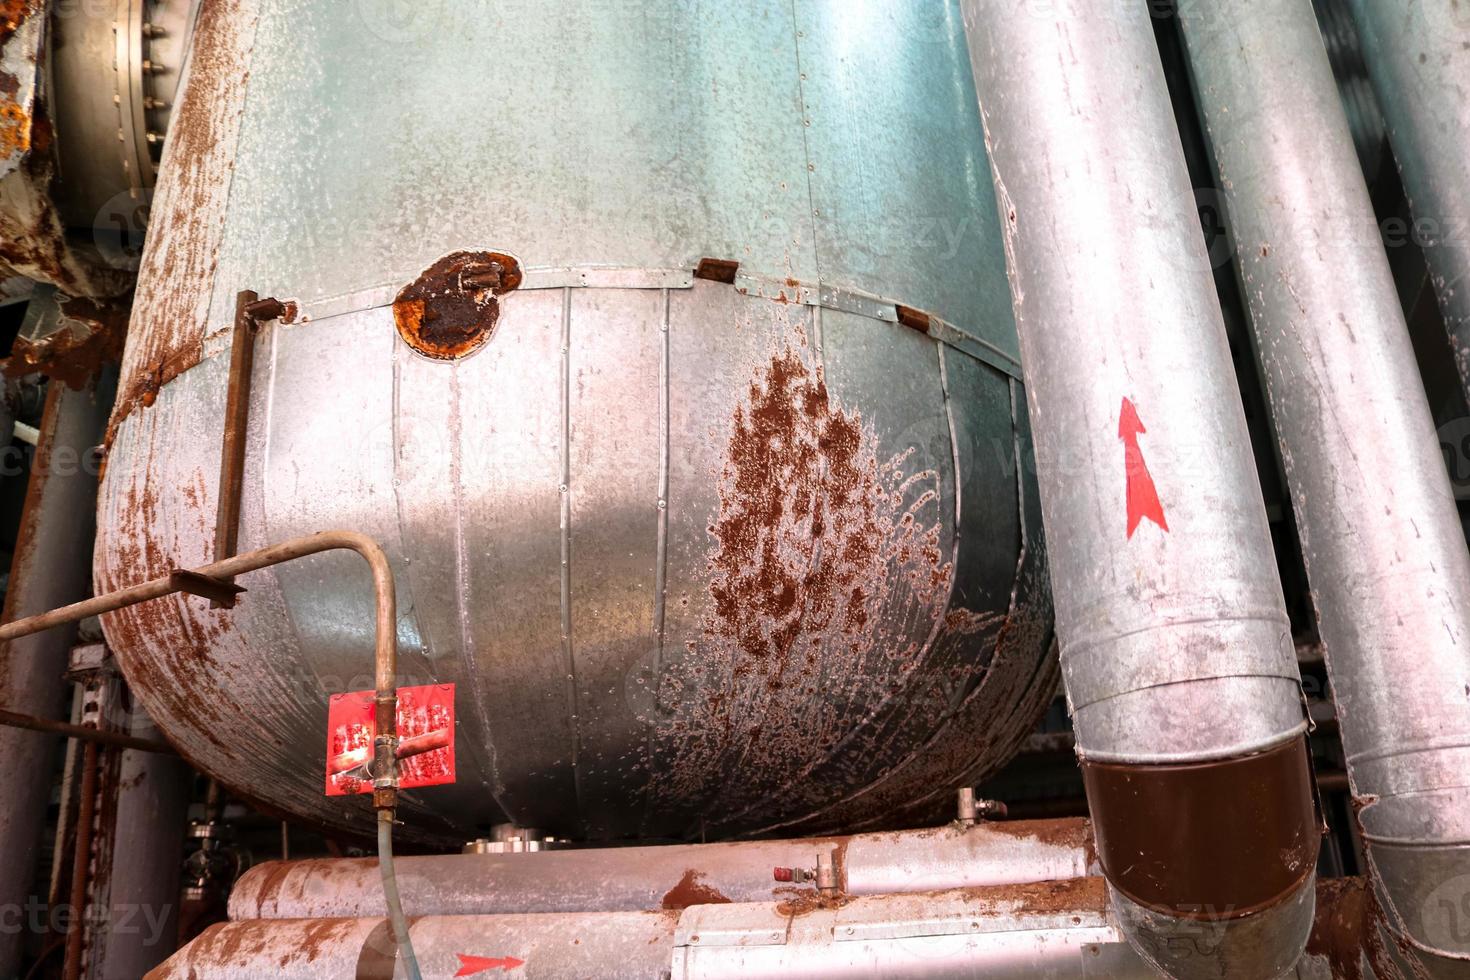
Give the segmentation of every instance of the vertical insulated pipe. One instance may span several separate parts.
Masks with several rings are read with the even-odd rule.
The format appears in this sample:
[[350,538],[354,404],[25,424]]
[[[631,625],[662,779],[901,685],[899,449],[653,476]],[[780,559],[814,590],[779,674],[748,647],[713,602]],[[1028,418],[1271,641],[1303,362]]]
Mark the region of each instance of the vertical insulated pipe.
[[[75,391],[57,382],[49,387],[5,601],[3,618],[9,622],[89,595],[97,483],[95,468],[87,463],[89,448],[102,441],[114,396],[115,372],[107,371],[96,383]],[[0,728],[0,891],[0,977],[17,976],[25,933],[16,924],[23,922],[53,782],[56,740],[51,736],[10,728]],[[68,686],[63,677],[76,630],[63,630],[0,644],[0,707],[56,719],[64,717]]]
[[1146,4],[1073,0],[1043,4],[964,0],[963,7],[1002,223],[1033,424],[1064,678],[1102,864],[1113,906],[1131,942],[1162,971],[1177,977],[1272,977],[1294,965],[1310,932],[1319,831],[1310,786],[1299,674],[1226,336]]
[[1217,0],[1212,6],[1186,5],[1180,15],[1219,175],[1319,619],[1354,798],[1389,925],[1436,968],[1470,969],[1470,561],[1407,328],[1346,119],[1309,0]]
[[1470,396],[1470,81],[1470,4],[1460,0],[1350,0],[1368,73],[1386,122],[1390,142],[1413,216],[1415,240],[1423,247],[1462,383]]

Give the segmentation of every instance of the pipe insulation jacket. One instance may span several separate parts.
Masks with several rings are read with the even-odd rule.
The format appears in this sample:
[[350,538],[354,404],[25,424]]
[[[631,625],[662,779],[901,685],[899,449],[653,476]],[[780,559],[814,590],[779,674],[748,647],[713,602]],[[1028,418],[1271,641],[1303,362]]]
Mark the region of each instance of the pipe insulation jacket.
[[1117,914],[1134,945],[1162,971],[1178,977],[1276,976],[1296,962],[1310,931],[1319,830],[1311,794],[1298,669],[1225,330],[1147,5],[1076,0],[1020,7],[1001,0],[965,0],[963,7],[1002,226],[1033,428],[1063,673],[1102,863]]
[[1319,621],[1353,794],[1389,926],[1430,962],[1470,970],[1470,934],[1462,919],[1470,904],[1470,560],[1405,320],[1349,128],[1309,0],[1219,0],[1208,8],[1188,4],[1179,14],[1216,163]]

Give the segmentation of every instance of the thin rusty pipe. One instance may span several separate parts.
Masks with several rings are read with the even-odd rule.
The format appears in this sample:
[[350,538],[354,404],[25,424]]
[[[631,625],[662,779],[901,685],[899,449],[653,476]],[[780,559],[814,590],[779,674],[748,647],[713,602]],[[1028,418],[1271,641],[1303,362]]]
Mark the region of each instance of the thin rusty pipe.
[[119,732],[114,732],[37,717],[0,709],[0,725],[67,737],[123,748],[162,754],[177,755],[173,747],[166,742],[132,736]]
[[[376,611],[375,642],[375,718],[373,803],[379,818],[379,856],[394,934],[409,980],[419,980],[420,974],[394,881],[391,834],[398,782],[396,719],[396,598],[391,568],[383,550],[368,536],[352,531],[328,531],[291,540],[224,559],[181,574],[176,573],[0,626],[0,643],[186,590],[186,585],[199,586],[201,577],[224,589],[239,575],[318,553],[337,550],[353,550],[365,559],[373,576]],[[97,742],[87,741],[86,750],[94,760]],[[68,939],[68,963],[71,959],[72,937]]]
[[[192,569],[193,574],[222,580],[322,552],[350,549],[364,558],[373,576],[376,607],[375,655],[376,718],[379,737],[396,738],[396,599],[391,568],[383,551],[370,537],[353,531],[328,531],[289,540]],[[171,576],[165,576],[0,626],[0,643],[183,591]]]
[[80,980],[82,964],[82,947],[85,929],[86,893],[89,875],[90,856],[97,790],[99,749],[97,741],[87,741],[84,746],[83,767],[78,818],[73,855],[71,890],[68,898],[71,908],[71,913],[67,935],[63,974],[64,980]]

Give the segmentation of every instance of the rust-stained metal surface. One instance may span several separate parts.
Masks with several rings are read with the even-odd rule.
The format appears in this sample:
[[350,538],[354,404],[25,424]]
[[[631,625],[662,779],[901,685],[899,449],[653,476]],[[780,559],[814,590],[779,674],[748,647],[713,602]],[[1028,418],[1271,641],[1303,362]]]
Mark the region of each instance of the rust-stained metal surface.
[[435,263],[399,293],[393,303],[394,320],[399,334],[407,345],[425,356],[442,360],[454,360],[476,352],[491,338],[499,313],[499,296],[518,287],[523,279],[519,264],[513,257],[503,253],[462,251],[450,254]]
[[0,9],[0,278],[13,275],[48,283],[77,296],[96,298],[119,296],[131,287],[131,271],[116,267],[89,244],[70,239],[53,196],[59,173],[52,121],[48,108],[45,5],[36,0],[7,0]]
[[102,368],[119,363],[125,341],[130,306],[128,297],[98,301],[52,293],[38,286],[27,310],[26,317],[8,358],[0,362],[0,372],[13,379],[39,373],[72,389],[80,390],[94,382]]
[[[514,961],[483,976],[542,977],[655,978],[666,975],[678,912],[614,913],[596,917],[571,915],[434,917],[416,920],[410,930],[424,977],[449,978],[466,969],[464,956]],[[357,977],[361,980],[389,980],[403,974],[394,972],[392,939],[382,919],[338,919],[334,920],[230,922],[213,926],[168,962],[146,976],[149,980],[254,980],[267,976],[283,980]]]
[[[204,0],[198,13],[191,55],[190,84],[172,119],[151,211],[150,231],[141,260],[132,321],[134,328],[124,355],[123,378],[114,420],[124,417],[141,405],[151,404],[161,386],[199,362],[207,329],[207,314],[215,288],[217,267],[245,93],[250,83],[249,62],[258,16],[256,0]],[[242,283],[223,286],[230,303]]]
[[[1015,349],[989,188],[964,176],[985,169],[956,5],[876,4],[873,36],[851,37],[894,71],[843,74],[827,9],[803,0],[788,14],[654,4],[635,31],[599,4],[565,8],[579,22],[553,56],[599,66],[586,93],[534,92],[549,70],[517,32],[547,16],[531,3],[458,18],[421,65],[347,7],[240,0],[205,5],[189,92],[174,125],[137,299],[106,471],[96,583],[107,590],[212,558],[233,299],[240,288],[299,298],[295,314],[263,329],[253,370],[240,517],[241,549],[329,526],[354,526],[385,545],[397,575],[401,682],[457,684],[459,783],[404,794],[405,835],[446,843],[477,837],[479,824],[510,821],[576,839],[691,839],[890,826],[948,810],[954,786],[1003,763],[1055,690],[1050,613],[1022,397],[1007,371],[895,321],[900,299],[1006,351]],[[370,621],[360,569],[327,557],[241,579],[249,594],[230,612],[182,595],[108,616],[104,625],[135,690],[189,758],[237,789],[319,824],[362,831],[367,810],[320,796],[327,695],[359,688]],[[414,94],[411,110],[391,99],[366,117],[322,87],[350,86],[371,65],[377,91]],[[918,112],[955,137],[920,168],[896,124]],[[644,88],[671,54],[720,85]],[[761,138],[722,143],[729,109],[773,114]],[[739,285],[694,278],[707,255],[732,256]],[[488,265],[512,250],[523,281],[511,292]],[[503,112],[506,79],[544,114]],[[491,113],[474,78],[492,65],[501,84]],[[797,42],[815,100],[803,119]],[[951,216],[966,227],[951,242],[927,221]],[[893,60],[894,31],[918,58]],[[867,132],[860,154],[839,134]],[[746,284],[769,276],[769,298]]]

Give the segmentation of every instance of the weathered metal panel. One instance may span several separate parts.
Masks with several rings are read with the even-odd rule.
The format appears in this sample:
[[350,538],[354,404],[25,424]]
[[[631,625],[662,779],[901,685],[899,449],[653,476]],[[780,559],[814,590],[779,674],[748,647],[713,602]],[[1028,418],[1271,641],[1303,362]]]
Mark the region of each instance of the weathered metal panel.
[[[947,319],[1019,359],[992,190],[975,93],[958,5],[951,2],[845,3],[828,0],[795,0],[792,12],[802,70],[802,101],[807,140],[818,261],[824,285],[869,290],[881,283],[881,294]],[[862,79],[881,76],[883,85],[869,87]]]
[[[151,209],[150,229],[138,274],[138,286],[113,423],[152,401],[164,384],[199,362],[209,327],[223,324],[208,318],[210,297],[215,293],[239,126],[253,74],[248,68],[256,31],[258,0],[210,0],[201,5],[190,55],[192,61],[189,90],[174,117]],[[235,291],[229,283],[222,290],[232,310]]]

